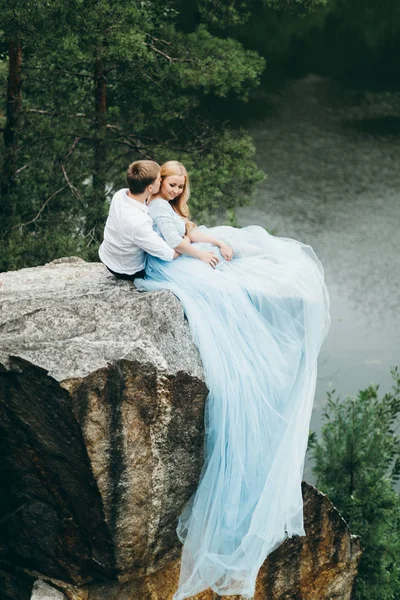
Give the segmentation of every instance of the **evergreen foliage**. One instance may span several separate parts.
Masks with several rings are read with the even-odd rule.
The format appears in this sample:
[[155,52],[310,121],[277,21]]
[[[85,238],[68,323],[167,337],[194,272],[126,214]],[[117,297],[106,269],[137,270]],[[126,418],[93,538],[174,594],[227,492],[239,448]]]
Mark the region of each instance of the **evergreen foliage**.
[[192,217],[208,224],[225,213],[234,216],[234,207],[249,202],[254,185],[265,176],[254,164],[254,147],[247,132],[234,130],[227,121],[216,118],[210,107],[215,98],[239,98],[245,102],[251,89],[258,85],[266,61],[225,33],[227,25],[245,21],[253,4],[252,0],[233,0],[211,4],[206,0],[192,0],[184,3],[177,0],[16,0],[11,5],[7,0],[0,0],[3,19],[0,40],[2,59],[0,66],[3,143],[1,150],[2,171],[0,209],[1,216],[0,237],[2,247],[0,271],[39,264],[65,254],[73,254],[95,260],[108,208],[107,199],[115,189],[125,185],[124,171],[131,161],[143,158],[183,160],[193,180]]
[[400,413],[400,372],[396,367],[392,372],[394,384],[391,392],[379,397],[377,385],[371,385],[356,396],[343,399],[334,396],[334,392],[328,393],[327,404],[324,414],[325,423],[322,428],[320,440],[311,433],[309,445],[315,464],[313,470],[317,478],[317,487],[326,493],[348,523],[352,533],[360,535],[364,552],[361,558],[354,596],[355,600],[395,600],[400,597],[400,497],[395,485],[400,479],[400,438],[396,432]]

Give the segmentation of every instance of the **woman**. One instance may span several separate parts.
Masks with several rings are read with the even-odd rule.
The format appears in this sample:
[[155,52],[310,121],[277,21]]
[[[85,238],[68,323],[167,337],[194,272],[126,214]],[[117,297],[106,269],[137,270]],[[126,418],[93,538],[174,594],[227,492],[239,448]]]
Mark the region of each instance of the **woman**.
[[170,160],[161,167],[162,184],[159,195],[150,202],[149,209],[157,230],[182,256],[174,261],[167,262],[148,256],[145,279],[137,279],[135,285],[142,290],[169,289],[180,299],[188,319],[194,340],[200,352],[209,393],[205,413],[205,460],[197,490],[185,507],[180,517],[177,532],[183,546],[179,585],[173,599],[182,600],[209,588],[221,595],[241,595],[245,598],[253,598],[257,573],[266,557],[287,537],[304,534],[301,484],[316,378],[317,356],[330,324],[328,295],[324,282],[321,264],[310,247],[291,239],[274,237],[258,226],[240,229],[224,226],[211,228],[197,227],[188,220],[189,178],[182,164]]

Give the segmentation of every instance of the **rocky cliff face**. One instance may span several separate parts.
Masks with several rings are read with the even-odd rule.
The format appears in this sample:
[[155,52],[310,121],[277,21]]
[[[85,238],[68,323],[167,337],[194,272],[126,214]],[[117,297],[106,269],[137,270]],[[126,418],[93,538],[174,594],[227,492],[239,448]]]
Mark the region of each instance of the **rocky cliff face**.
[[[170,600],[177,583],[180,547],[175,531],[178,514],[195,489],[202,463],[204,401],[207,393],[199,358],[180,304],[170,292],[139,293],[130,282],[116,281],[101,264],[90,264],[78,259],[61,259],[46,266],[0,274],[0,562],[3,599],[28,600],[34,577],[40,576],[62,591],[71,600],[129,600]],[[347,526],[325,496],[305,484],[304,493],[307,537],[287,540],[265,563],[259,575],[256,599],[301,598],[349,598],[360,553],[358,539],[350,535]],[[214,593],[206,592],[197,598],[216,598]]]

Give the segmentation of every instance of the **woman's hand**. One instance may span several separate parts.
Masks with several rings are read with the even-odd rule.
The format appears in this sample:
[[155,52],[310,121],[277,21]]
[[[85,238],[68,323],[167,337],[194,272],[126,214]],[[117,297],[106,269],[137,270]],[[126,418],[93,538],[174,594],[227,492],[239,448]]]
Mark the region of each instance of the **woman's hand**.
[[217,257],[213,252],[207,251],[200,251],[197,257],[204,262],[208,264],[213,268],[215,268],[219,261]]
[[185,242],[191,243],[190,237],[188,235],[184,235],[182,239],[184,240],[182,241],[187,241]]
[[224,243],[221,243],[219,247],[220,248],[220,252],[222,256],[225,260],[229,261],[232,259],[234,252],[232,248],[228,245]]

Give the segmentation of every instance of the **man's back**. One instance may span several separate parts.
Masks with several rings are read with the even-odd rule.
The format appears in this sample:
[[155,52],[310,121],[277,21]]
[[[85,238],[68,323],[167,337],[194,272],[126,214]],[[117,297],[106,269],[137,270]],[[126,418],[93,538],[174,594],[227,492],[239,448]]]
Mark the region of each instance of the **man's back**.
[[99,249],[99,254],[101,261],[116,272],[130,274],[137,272],[144,268],[145,254],[143,250],[137,246],[134,240],[135,234],[135,230],[139,227],[149,223],[152,227],[151,217],[149,216],[147,206],[138,202],[127,195],[128,189],[124,188],[115,193],[111,201],[109,213],[106,223],[104,233],[104,240]]
[[145,251],[164,260],[173,260],[173,250],[154,232],[152,219],[145,204],[129,196],[127,188],[123,188],[114,194],[110,206],[109,214],[106,223],[104,233],[104,239],[99,249],[100,260],[115,273],[130,275],[141,271],[145,264]]

